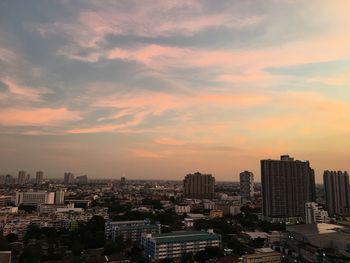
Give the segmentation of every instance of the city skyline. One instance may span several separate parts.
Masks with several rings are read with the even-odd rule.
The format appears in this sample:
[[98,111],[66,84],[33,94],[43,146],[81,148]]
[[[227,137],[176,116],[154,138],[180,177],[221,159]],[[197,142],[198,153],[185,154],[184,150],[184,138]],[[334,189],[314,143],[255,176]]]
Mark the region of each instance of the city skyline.
[[217,181],[239,181],[239,173],[246,170],[254,172],[255,180],[260,182],[260,160],[287,154],[309,161],[315,171],[316,183],[321,183],[324,170],[349,170],[348,157],[350,153],[350,127],[348,123],[350,92],[350,20],[347,13],[350,8],[350,1],[343,0],[314,2],[282,0],[260,1],[172,1],[106,1],[102,4],[99,0],[55,1],[30,0],[26,1],[6,0],[0,3],[0,158],[1,175],[9,173],[16,177],[19,170],[29,171],[33,179],[36,171],[44,171],[45,176],[62,178],[65,171],[94,178],[167,179],[181,180],[187,173],[200,172],[213,175]]

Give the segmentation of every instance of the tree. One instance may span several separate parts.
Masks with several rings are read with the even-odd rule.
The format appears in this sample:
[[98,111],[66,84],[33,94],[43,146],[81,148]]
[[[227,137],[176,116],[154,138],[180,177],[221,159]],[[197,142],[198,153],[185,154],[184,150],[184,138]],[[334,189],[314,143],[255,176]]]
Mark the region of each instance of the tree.
[[9,246],[8,241],[4,236],[0,235],[0,251],[5,251],[9,250]]
[[19,259],[19,263],[36,263],[40,262],[41,256],[41,250],[39,247],[33,246],[29,246],[25,248]]
[[107,240],[104,245],[104,255],[110,255],[116,251],[117,249],[117,245],[114,241],[110,240]]
[[81,241],[76,240],[74,242],[73,240],[72,247],[72,254],[75,256],[80,256],[83,250],[83,245],[79,242]]
[[14,234],[15,233],[11,233],[7,235],[6,238],[9,244],[10,243],[18,241],[18,235]]

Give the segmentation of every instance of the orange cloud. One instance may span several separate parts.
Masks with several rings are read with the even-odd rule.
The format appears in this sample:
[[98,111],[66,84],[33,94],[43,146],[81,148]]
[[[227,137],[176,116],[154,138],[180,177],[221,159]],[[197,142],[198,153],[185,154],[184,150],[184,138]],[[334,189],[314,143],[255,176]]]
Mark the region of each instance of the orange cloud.
[[50,125],[55,125],[71,121],[78,120],[81,118],[79,113],[70,111],[65,108],[51,109],[53,108],[40,108],[36,109],[34,108],[18,109],[11,108],[9,109],[0,109],[0,125],[5,126],[27,126]]
[[148,150],[142,149],[131,149],[129,150],[134,156],[138,157],[145,158],[159,159],[164,157],[163,156],[159,154]]

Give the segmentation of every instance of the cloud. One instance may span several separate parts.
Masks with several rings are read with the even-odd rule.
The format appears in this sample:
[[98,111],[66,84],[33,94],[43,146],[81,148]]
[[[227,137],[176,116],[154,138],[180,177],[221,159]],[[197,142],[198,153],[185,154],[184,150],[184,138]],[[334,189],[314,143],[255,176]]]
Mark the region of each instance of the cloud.
[[79,113],[70,111],[65,108],[51,109],[53,108],[28,108],[22,109],[10,108],[6,109],[2,108],[0,111],[0,125],[5,126],[41,126],[43,125],[48,126],[61,125],[66,122],[75,121],[81,119]]
[[143,158],[160,159],[164,157],[158,153],[143,149],[130,149],[129,151],[135,156],[138,157]]

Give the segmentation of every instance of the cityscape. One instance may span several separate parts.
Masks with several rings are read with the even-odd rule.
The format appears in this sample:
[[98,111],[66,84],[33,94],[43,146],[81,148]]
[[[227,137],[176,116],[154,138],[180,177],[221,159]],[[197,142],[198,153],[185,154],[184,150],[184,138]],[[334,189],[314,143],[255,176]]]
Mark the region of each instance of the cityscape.
[[76,0],[0,0],[0,263],[350,263],[350,90],[350,0]]
[[261,159],[261,183],[256,183],[252,171],[242,171],[239,175],[239,182],[217,182],[214,175],[197,172],[186,174],[182,181],[144,180],[128,180],[125,176],[117,180],[105,179],[89,179],[87,175],[76,176],[71,172],[65,172],[61,178],[46,178],[44,171],[37,171],[33,179],[26,171],[20,170],[17,177],[9,174],[0,176],[1,192],[0,201],[1,227],[3,235],[0,244],[2,262],[192,262],[339,262],[349,262],[350,218],[349,174],[345,171],[323,171],[324,185],[315,185],[315,174],[309,161],[295,159],[288,155],[281,155],[279,159]]

